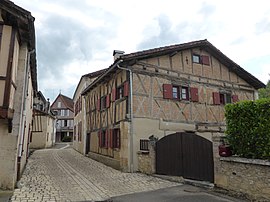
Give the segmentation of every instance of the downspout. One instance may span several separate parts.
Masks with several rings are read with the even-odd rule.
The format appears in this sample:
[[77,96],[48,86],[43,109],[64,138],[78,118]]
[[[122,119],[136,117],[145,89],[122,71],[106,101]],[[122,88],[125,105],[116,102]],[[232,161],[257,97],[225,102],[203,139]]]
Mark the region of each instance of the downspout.
[[132,174],[134,171],[134,167],[133,150],[133,74],[131,70],[131,69],[120,67],[118,63],[117,66],[117,68],[124,70],[129,71],[130,85],[130,91],[129,89],[130,97],[129,108],[130,122],[130,143],[129,141],[130,147],[130,159],[129,163],[130,171]]

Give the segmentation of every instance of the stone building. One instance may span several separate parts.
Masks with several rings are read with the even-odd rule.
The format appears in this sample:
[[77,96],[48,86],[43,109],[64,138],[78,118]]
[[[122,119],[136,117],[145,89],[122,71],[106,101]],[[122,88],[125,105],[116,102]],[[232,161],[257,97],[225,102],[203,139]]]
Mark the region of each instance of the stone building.
[[27,160],[29,153],[29,139],[31,132],[33,105],[33,99],[37,91],[36,55],[35,50],[35,39],[34,18],[31,13],[16,5],[12,2],[8,0],[2,0],[0,4],[0,91],[0,188],[7,189],[13,189],[17,180],[19,179]]
[[[89,156],[118,169],[131,172],[139,170],[138,156],[143,152],[148,152],[148,141],[156,141],[161,148],[155,162],[157,166],[162,165],[168,166],[163,170],[159,166],[157,173],[168,174],[173,171],[165,171],[169,167],[174,168],[178,166],[173,160],[166,161],[169,157],[178,155],[179,144],[170,148],[170,144],[166,145],[166,141],[170,143],[179,142],[188,150],[179,153],[183,158],[188,156],[187,152],[192,152],[192,158],[186,159],[191,166],[191,170],[196,174],[196,168],[201,168],[197,162],[199,155],[205,154],[205,156],[199,157],[202,161],[209,162],[210,167],[204,168],[209,171],[209,181],[213,182],[213,165],[212,134],[209,129],[214,127],[217,132],[223,130],[225,125],[224,104],[244,100],[255,100],[258,96],[257,90],[265,85],[230,59],[214,46],[206,40],[200,40],[191,42],[147,50],[128,54],[118,51],[114,52],[115,60],[108,70],[91,83],[81,94],[85,97],[86,123],[86,132],[90,134],[90,149]],[[166,148],[172,152],[167,155]],[[164,148],[160,143],[165,142]],[[186,176],[191,179],[194,177]]]
[[56,117],[56,138],[55,140],[56,142],[60,142],[67,137],[70,137],[70,140],[74,139],[73,138],[73,133],[74,111],[73,106],[74,104],[72,99],[60,93],[56,98],[52,104],[51,107],[51,109]]
[[102,69],[104,70],[101,70],[83,75],[80,80],[74,93],[73,99],[74,101],[74,121],[73,142],[73,148],[83,154],[87,154],[89,152],[90,134],[86,132],[86,128],[85,105],[85,101],[81,95],[82,91],[90,84],[99,76],[106,71],[106,69]]

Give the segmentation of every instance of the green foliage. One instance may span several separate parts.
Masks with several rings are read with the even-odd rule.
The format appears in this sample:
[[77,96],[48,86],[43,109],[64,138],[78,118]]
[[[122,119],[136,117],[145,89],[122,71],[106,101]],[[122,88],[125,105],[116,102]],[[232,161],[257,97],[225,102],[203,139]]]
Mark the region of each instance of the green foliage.
[[256,101],[242,101],[235,104],[229,104],[225,106],[225,115],[227,124],[226,137],[233,150],[234,153],[242,157],[248,158],[269,159],[270,161],[270,99],[261,99]]
[[270,98],[270,80],[269,80],[266,86],[266,88],[262,88],[258,90],[259,94],[259,98]]
[[62,138],[62,142],[71,142],[72,138],[71,136],[65,136]]

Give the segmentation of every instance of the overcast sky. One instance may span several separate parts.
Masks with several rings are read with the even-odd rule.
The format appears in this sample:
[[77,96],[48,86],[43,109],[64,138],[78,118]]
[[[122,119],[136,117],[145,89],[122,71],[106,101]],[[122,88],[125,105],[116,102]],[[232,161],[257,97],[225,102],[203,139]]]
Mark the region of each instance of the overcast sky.
[[38,87],[52,102],[59,93],[72,97],[81,75],[105,68],[113,63],[113,50],[122,50],[129,53],[146,49],[198,40],[206,39],[231,59],[266,84],[270,76],[270,10],[269,1],[265,0],[250,1],[234,0],[193,0],[189,1],[177,0],[78,0],[13,0],[14,3],[31,12],[35,19],[38,71]]

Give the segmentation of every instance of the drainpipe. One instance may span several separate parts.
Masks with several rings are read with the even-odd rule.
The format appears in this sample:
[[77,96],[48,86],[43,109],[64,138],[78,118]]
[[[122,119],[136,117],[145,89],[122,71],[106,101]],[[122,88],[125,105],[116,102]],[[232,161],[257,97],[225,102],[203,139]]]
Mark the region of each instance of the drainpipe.
[[134,167],[133,150],[133,96],[132,98],[133,94],[133,74],[131,70],[131,69],[120,67],[118,63],[117,66],[120,69],[124,70],[129,71],[130,85],[130,89],[129,93],[130,93],[129,111],[130,119],[130,143],[129,141],[130,147],[130,163],[129,161],[130,172],[133,173],[134,171]]

